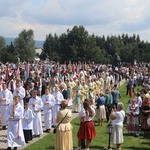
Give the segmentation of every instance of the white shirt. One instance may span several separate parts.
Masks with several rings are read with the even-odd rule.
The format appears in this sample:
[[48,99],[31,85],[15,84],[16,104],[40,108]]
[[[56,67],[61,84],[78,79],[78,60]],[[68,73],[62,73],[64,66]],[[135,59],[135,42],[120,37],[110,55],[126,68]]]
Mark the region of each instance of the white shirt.
[[[86,117],[86,121],[90,121],[93,120],[94,116],[92,117],[89,116],[89,112],[87,115],[84,108],[81,108],[81,110],[78,115],[78,118],[81,119],[82,117]],[[95,115],[95,111],[93,107],[91,106],[90,106],[94,113]]]
[[124,116],[125,118],[125,113],[122,109],[121,111],[116,111],[114,114],[114,115],[116,118],[117,119],[113,120],[113,125],[122,125],[123,124]]

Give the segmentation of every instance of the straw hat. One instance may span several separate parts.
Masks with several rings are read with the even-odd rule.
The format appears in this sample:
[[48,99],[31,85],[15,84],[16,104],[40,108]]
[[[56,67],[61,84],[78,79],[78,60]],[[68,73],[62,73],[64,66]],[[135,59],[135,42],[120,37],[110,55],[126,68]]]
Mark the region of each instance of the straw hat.
[[145,94],[145,98],[150,98],[150,94]]

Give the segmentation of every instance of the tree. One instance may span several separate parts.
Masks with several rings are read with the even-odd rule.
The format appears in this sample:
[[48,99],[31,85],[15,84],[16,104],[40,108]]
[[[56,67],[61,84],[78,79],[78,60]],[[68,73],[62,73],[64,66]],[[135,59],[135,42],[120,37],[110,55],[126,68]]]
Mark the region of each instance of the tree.
[[17,54],[21,61],[30,61],[34,60],[36,54],[35,51],[35,46],[34,35],[33,30],[29,29],[31,30],[23,30],[15,40],[14,43],[15,49]]
[[64,33],[60,35],[59,40],[60,44],[60,48],[58,53],[61,59],[60,61],[63,63],[66,59],[67,61],[69,57],[69,60],[72,60],[72,57],[71,59],[68,49],[69,51],[68,37],[66,33]]
[[150,52],[150,44],[146,42],[141,41],[139,35],[128,36],[128,34],[124,34],[116,36],[110,35],[109,34],[106,38],[104,35],[102,37],[93,35],[89,35],[87,30],[82,26],[74,26],[70,31],[68,28],[67,33],[60,34],[59,38],[56,34],[53,36],[50,34],[47,36],[43,46],[44,48],[42,55],[41,53],[41,58],[47,57],[48,55],[49,59],[62,62],[67,61],[65,62],[72,61],[76,62],[79,61],[93,61],[99,63],[112,63],[113,58],[120,57],[120,60],[124,62],[131,62],[135,59],[139,62],[143,61],[148,62]]
[[57,52],[58,50],[59,52],[59,40],[57,35],[55,34],[53,38],[52,34],[50,34],[46,36],[46,39],[43,45],[43,50],[46,55],[49,59],[50,60],[55,60],[55,61],[59,60],[59,56]]
[[2,61],[1,58],[2,58],[2,54],[3,50],[6,46],[4,37],[2,36],[0,36],[0,61]]
[[3,36],[0,36],[0,49],[5,47],[6,45],[5,40]]
[[67,30],[68,38],[68,42],[69,46],[68,53],[70,53],[70,56],[76,61],[86,60],[86,55],[85,55],[87,51],[88,39],[89,36],[88,33],[83,26],[74,26],[72,30],[67,29],[69,30]]

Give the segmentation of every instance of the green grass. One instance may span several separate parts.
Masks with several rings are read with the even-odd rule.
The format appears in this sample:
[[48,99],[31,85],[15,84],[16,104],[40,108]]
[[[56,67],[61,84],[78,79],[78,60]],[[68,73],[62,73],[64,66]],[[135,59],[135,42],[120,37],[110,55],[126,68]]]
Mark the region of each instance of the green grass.
[[[141,134],[139,137],[135,137],[127,135],[127,133],[125,129],[125,124],[124,126],[124,142],[122,145],[122,150],[150,150],[150,139],[145,139]],[[107,123],[105,122],[104,126],[95,126],[97,133],[96,137],[92,140],[90,148],[92,150],[102,150],[103,148],[108,146],[108,133],[106,132],[107,128],[106,130]],[[43,138],[36,142],[23,149],[25,150],[53,150],[54,148],[54,134],[52,133],[50,133]],[[130,96],[126,96],[126,86],[124,83],[119,89],[120,93],[121,91],[122,98],[119,100],[124,103],[124,110],[126,111],[128,103],[128,102],[131,98],[128,97]],[[73,142],[74,150],[77,146],[77,136],[76,136],[79,126],[79,122],[78,118],[76,118],[72,121],[73,129]],[[111,143],[111,147],[115,148],[115,144]],[[95,118],[95,124],[97,124],[97,120]],[[136,88],[135,91],[137,90]],[[142,132],[141,133],[142,135]]]

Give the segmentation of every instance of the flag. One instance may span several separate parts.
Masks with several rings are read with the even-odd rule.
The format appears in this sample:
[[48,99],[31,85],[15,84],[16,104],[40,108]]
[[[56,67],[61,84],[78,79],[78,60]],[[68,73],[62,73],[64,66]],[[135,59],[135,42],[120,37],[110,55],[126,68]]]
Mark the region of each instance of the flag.
[[20,78],[20,72],[19,65],[16,71],[16,76],[19,80]]
[[57,61],[58,73],[59,78],[61,78],[61,74],[60,76],[61,72],[60,69],[60,65],[59,61]]
[[27,62],[25,69],[25,83],[29,77],[29,64]]
[[64,63],[64,67],[63,65],[64,69],[64,75],[66,73],[67,69],[66,64],[66,60]]
[[50,78],[51,74],[50,72],[51,70],[50,65],[48,63],[47,70],[48,75]]
[[9,79],[9,69],[8,64],[5,71],[5,80],[8,81]]

